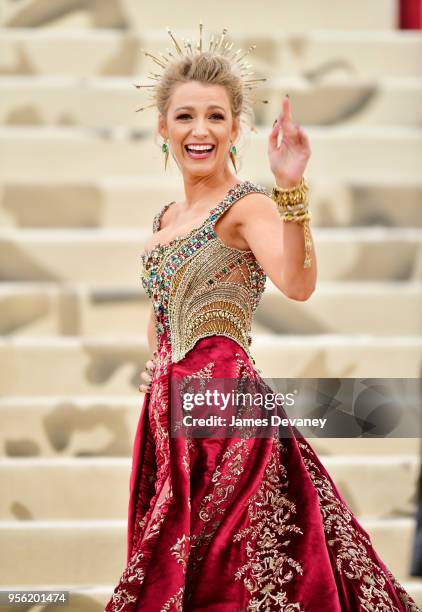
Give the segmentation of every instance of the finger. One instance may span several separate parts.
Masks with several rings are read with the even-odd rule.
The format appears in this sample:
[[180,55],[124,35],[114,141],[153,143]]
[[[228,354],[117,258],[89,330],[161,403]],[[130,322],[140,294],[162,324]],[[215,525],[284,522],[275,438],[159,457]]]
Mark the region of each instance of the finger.
[[269,135],[269,149],[272,150],[276,148],[277,148],[277,143],[279,131],[280,128],[278,118],[274,121],[274,123],[272,129]]
[[310,151],[310,146],[308,137],[304,130],[299,125],[298,132],[297,131],[300,144],[305,148]]
[[281,121],[281,127],[283,138],[286,136],[290,138],[293,137],[293,138],[298,136],[299,124],[293,123],[290,109],[288,101],[285,104],[285,113]]
[[286,135],[288,136],[297,135],[298,131],[297,126],[300,124],[293,124],[289,97],[287,95],[283,97],[282,106],[282,111],[274,122],[273,127],[270,133],[269,138],[268,148],[270,152],[278,147],[279,132],[282,131],[283,137]]
[[289,97],[285,96],[284,97],[282,103],[282,110],[281,117],[282,117],[281,121],[282,125],[287,125],[292,123],[292,112],[291,110]]
[[151,382],[151,377],[147,372],[143,371],[141,374],[141,378],[146,381],[149,382]]
[[148,360],[145,365],[144,371],[151,375],[153,374],[156,368],[156,364],[152,360]]
[[290,104],[290,100],[287,94],[282,98],[281,109],[277,119],[280,126],[284,122],[292,122],[292,113]]
[[150,391],[150,387],[147,385],[141,384],[139,387],[139,391],[143,392],[144,393],[149,393]]
[[309,141],[307,136],[305,132],[301,126],[299,126],[298,129],[299,133],[304,141],[308,143]]

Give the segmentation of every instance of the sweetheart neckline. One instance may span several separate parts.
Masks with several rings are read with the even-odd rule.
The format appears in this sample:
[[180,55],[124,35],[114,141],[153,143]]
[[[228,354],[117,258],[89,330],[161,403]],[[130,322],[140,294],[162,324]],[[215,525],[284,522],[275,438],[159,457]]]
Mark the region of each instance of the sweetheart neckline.
[[191,229],[187,234],[178,236],[167,242],[158,242],[152,247],[148,250],[144,250],[141,254],[141,259],[148,258],[154,251],[159,250],[164,251],[178,241],[187,239],[191,237],[195,232],[199,232],[206,224],[214,213],[225,201],[238,186],[249,182],[247,179],[246,180],[238,182],[229,189],[224,197],[217,205],[212,208],[207,217],[200,225]]
[[[217,233],[213,230],[214,235],[212,239],[218,241],[222,247],[243,254],[253,253],[252,249],[242,249],[228,245],[220,238]],[[152,252],[152,250],[148,252],[141,254],[141,260],[145,257],[149,258]],[[166,248],[172,244],[167,243],[164,245],[158,244],[157,247],[161,247],[164,246],[162,252],[165,252]]]
[[[191,229],[188,234],[181,236],[177,236],[168,242],[164,243],[158,241],[150,250],[146,250],[141,253],[141,258],[148,257],[156,250],[160,250],[164,251],[178,241],[190,238],[194,232],[199,232],[205,224],[209,219],[209,217],[198,227]],[[211,212],[209,216],[211,217]]]

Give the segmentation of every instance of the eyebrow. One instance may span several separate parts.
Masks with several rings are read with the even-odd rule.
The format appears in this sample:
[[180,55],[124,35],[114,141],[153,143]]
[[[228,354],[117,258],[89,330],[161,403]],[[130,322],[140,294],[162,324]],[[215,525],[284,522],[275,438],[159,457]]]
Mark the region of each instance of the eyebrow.
[[[176,107],[175,112],[176,112],[183,109],[188,110],[194,110],[194,107],[192,106],[182,106],[177,108]],[[218,108],[224,111],[226,110],[224,108],[220,106],[215,104],[212,104],[207,107],[209,108]]]

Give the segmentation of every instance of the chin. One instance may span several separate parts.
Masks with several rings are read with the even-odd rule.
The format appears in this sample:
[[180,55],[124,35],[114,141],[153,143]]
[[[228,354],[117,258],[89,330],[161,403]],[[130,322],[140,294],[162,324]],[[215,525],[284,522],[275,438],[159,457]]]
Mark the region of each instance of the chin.
[[218,170],[219,166],[215,163],[197,163],[193,161],[186,163],[184,159],[184,163],[180,165],[183,169],[196,175],[200,175],[214,173]]

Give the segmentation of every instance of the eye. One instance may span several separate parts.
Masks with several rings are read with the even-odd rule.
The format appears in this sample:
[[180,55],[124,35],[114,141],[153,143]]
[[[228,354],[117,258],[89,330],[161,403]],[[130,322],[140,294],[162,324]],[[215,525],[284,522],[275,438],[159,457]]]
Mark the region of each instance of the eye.
[[[214,117],[220,119],[224,119],[224,117],[222,114],[217,112],[212,114],[211,117]],[[190,118],[190,116],[188,113],[184,113],[177,116],[177,119],[183,119],[187,117]]]

